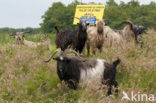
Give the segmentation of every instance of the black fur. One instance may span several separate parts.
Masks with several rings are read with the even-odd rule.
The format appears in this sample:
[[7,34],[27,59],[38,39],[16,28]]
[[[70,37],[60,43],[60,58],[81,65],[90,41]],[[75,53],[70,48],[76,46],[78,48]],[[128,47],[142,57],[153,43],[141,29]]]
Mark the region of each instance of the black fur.
[[115,68],[117,67],[117,66],[121,61],[119,58],[112,63]]
[[62,51],[63,49],[63,51],[69,47],[73,47],[72,48],[80,53],[81,53],[84,47],[85,43],[87,39],[87,34],[86,29],[87,31],[87,27],[88,23],[87,25],[86,21],[81,21],[80,19],[79,28],[76,30],[65,30],[59,31],[57,27],[55,27],[56,31],[57,31],[55,43],[57,48],[61,48]]
[[108,86],[108,90],[107,95],[108,95],[112,94],[111,89],[112,91],[112,86],[113,86],[117,89],[115,91],[117,94],[118,90],[118,82],[116,80],[116,68],[119,63],[120,63],[120,59],[118,59],[116,60],[111,64],[106,62],[105,61],[104,65],[106,69],[105,69],[104,73],[103,77],[104,75],[102,82],[103,84]]
[[[81,73],[81,69],[85,70],[87,73],[87,69],[91,69],[95,67],[97,64],[97,60],[95,59],[85,59],[77,57],[59,57],[55,58],[52,58],[57,61],[57,73],[61,81],[65,81],[68,85],[69,87],[73,89],[77,89],[78,84],[80,80]],[[118,59],[112,63],[104,62],[103,61],[104,67],[104,71],[102,80],[102,84],[107,85],[109,88],[107,94],[109,95],[111,94],[111,90],[113,85],[117,88],[118,84],[115,77],[116,75],[116,68],[119,63],[120,63],[120,59]],[[118,90],[119,89],[116,89],[116,93]],[[60,59],[63,58],[62,60]]]
[[61,61],[60,57],[55,58],[53,59],[57,61],[57,73],[61,81],[65,81],[68,85],[70,88],[75,89],[77,88],[77,84],[79,83],[80,77],[80,68],[83,67],[82,63],[80,62],[82,61],[76,58],[72,58],[64,57],[63,61],[62,59]]
[[55,30],[56,30],[58,34],[59,32],[59,28],[58,30],[57,26],[55,26]]

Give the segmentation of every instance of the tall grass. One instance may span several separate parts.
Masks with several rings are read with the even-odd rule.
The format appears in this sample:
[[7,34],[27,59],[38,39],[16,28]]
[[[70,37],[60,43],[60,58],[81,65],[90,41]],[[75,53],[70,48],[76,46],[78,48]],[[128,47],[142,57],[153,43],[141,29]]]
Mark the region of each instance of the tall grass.
[[[119,83],[119,93],[117,96],[113,95],[108,97],[106,95],[107,90],[104,86],[104,89],[98,89],[98,86],[94,83],[86,87],[79,87],[76,91],[70,89],[60,82],[57,75],[56,70],[56,62],[52,61],[47,64],[42,61],[46,59],[50,56],[50,52],[45,50],[41,47],[33,48],[28,48],[24,46],[14,45],[15,43],[14,38],[4,34],[0,34],[0,102],[25,103],[29,102],[38,103],[51,103],[55,102],[66,103],[73,103],[77,102],[81,103],[85,102],[90,103],[114,103],[129,102],[127,101],[121,101],[122,95],[122,91],[126,91],[128,94],[132,91],[150,94],[156,94],[156,62],[156,32],[153,30],[149,30],[147,34],[143,36],[143,40],[142,40],[144,44],[142,48],[138,45],[133,44],[135,43],[130,43],[125,46],[127,47],[123,49],[119,48],[104,48],[102,53],[97,53],[94,57],[94,54],[87,58],[102,58],[107,60],[111,62],[117,58],[117,57],[121,58],[122,62],[117,69],[117,80]],[[26,35],[26,39],[31,40],[37,42],[41,41],[41,38],[45,35],[42,34],[38,35]],[[55,39],[55,35],[49,34],[49,38],[51,41],[52,49],[52,53],[55,49],[54,41]]]

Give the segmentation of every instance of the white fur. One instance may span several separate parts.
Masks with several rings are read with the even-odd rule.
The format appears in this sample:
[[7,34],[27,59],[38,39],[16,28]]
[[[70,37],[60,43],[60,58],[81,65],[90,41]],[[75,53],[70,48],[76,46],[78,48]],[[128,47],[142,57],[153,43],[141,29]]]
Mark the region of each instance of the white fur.
[[29,47],[38,47],[36,46],[41,45],[41,43],[37,43],[30,41],[28,41],[24,39],[23,44]]
[[64,59],[61,55],[60,58],[60,60],[63,60]]
[[[50,40],[46,40],[42,42],[32,42],[32,41],[28,41],[28,40],[26,40],[24,37],[23,40],[19,40],[17,39],[17,42],[19,42],[19,44],[22,44],[28,47],[35,47],[36,48],[37,46],[40,46],[40,45],[46,46],[46,49],[50,50]],[[17,37],[16,37],[17,38]]]
[[123,42],[122,36],[112,30],[109,26],[105,26],[104,29],[104,35],[105,33],[104,40],[105,38],[104,42],[106,47],[113,45],[121,45]]
[[97,63],[95,67],[96,68],[87,68],[87,70],[81,69],[80,82],[81,83],[87,83],[91,82],[96,81],[98,82],[102,80],[103,74],[105,69],[104,64],[105,61],[101,59],[97,59]]

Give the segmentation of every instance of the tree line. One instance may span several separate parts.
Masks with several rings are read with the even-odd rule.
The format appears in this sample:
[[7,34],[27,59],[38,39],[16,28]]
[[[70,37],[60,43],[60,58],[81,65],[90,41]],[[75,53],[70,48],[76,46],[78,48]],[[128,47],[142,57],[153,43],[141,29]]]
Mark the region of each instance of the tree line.
[[[126,20],[130,20],[135,24],[139,25],[143,25],[146,28],[152,28],[156,29],[156,2],[151,2],[151,3],[146,5],[142,5],[136,0],[131,0],[131,1],[127,3],[123,2],[123,1],[118,4],[114,1],[116,0],[110,0],[105,4],[106,6],[104,13],[104,17],[102,18],[106,19],[106,25],[109,25],[111,28],[116,29],[122,29],[123,27],[118,25],[123,21]],[[42,27],[38,28],[22,28],[18,29],[10,28],[0,28],[0,34],[3,33],[10,33],[22,31],[33,31],[30,33],[34,34],[41,33],[39,32],[48,33],[53,33],[55,32],[54,27],[57,26],[58,26],[59,29],[72,29],[77,28],[76,25],[73,25],[73,19],[75,14],[76,6],[77,5],[81,3],[76,0],[75,1],[68,5],[67,6],[60,2],[53,3],[49,9],[48,9],[42,17],[43,20],[41,24],[39,25]]]
[[29,31],[30,31],[30,34],[36,34],[40,33],[40,28],[29,28],[31,27],[25,28],[17,28],[19,29],[4,27],[6,28],[0,28],[0,34],[10,34],[18,32]]
[[[136,0],[131,0],[131,1],[127,3],[123,2],[123,1],[118,4],[113,0],[108,0],[110,1],[106,2],[106,7],[104,13],[104,19],[106,19],[106,25],[109,25],[111,28],[116,29],[120,29],[124,27],[119,26],[120,23],[125,20],[131,20],[134,24],[141,25],[145,26],[145,28],[152,28],[156,29],[156,2],[151,2],[150,4],[146,5],[142,5]],[[40,25],[41,27],[41,31],[47,33],[51,33],[55,31],[53,27],[57,26],[61,29],[73,29],[77,27],[74,25],[73,24],[73,20],[76,8],[76,5],[81,4],[76,0],[70,4],[66,6],[60,2],[53,3],[52,5],[45,13],[42,17],[43,19],[43,21]]]

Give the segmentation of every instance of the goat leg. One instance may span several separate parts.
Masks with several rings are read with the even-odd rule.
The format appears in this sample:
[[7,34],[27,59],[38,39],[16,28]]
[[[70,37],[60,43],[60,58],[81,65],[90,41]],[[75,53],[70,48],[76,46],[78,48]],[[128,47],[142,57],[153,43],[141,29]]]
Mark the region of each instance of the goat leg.
[[93,48],[92,52],[95,56],[96,52],[96,48]]
[[112,92],[112,86],[110,84],[108,88],[107,96],[111,95],[112,94],[111,90]]
[[69,81],[68,79],[68,84],[69,88],[71,88],[75,90],[77,89],[77,84],[75,80],[70,79]]
[[110,80],[108,78],[107,80],[103,79],[102,82],[103,85],[107,85],[108,87],[107,96],[108,96],[112,94],[111,90],[112,92],[112,86]]
[[114,83],[115,90],[115,94],[118,94],[118,82],[116,80]]
[[90,54],[90,46],[87,42],[87,56],[91,55]]

